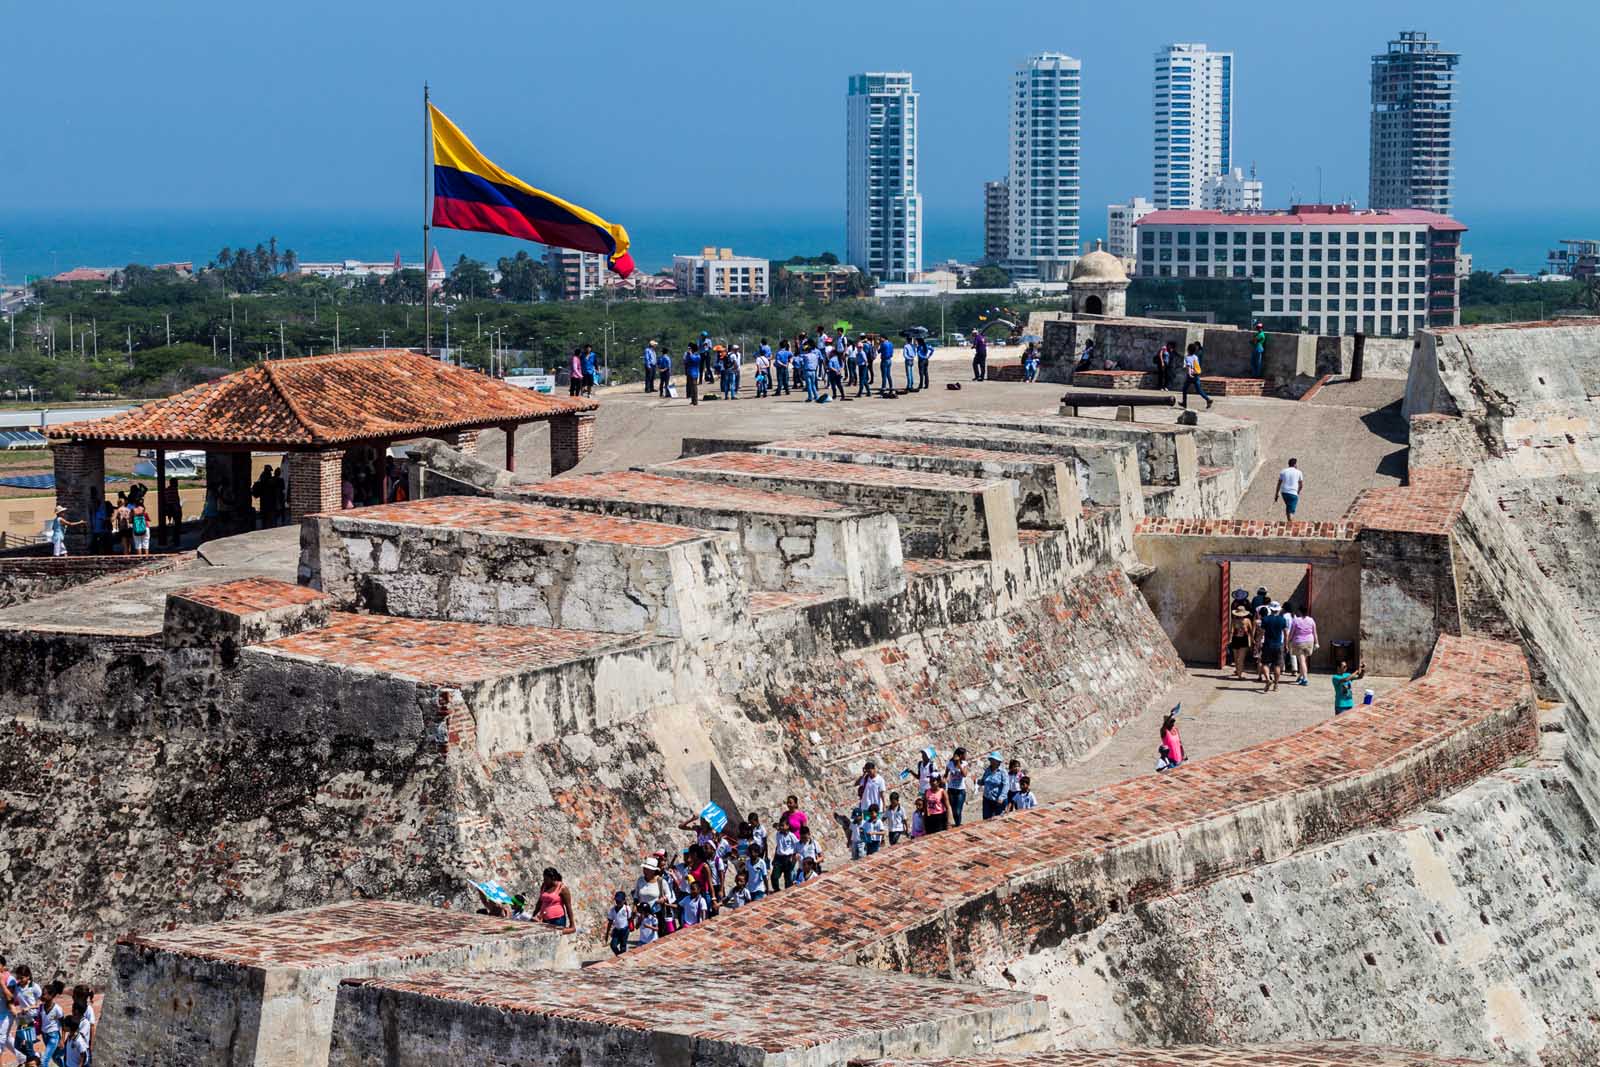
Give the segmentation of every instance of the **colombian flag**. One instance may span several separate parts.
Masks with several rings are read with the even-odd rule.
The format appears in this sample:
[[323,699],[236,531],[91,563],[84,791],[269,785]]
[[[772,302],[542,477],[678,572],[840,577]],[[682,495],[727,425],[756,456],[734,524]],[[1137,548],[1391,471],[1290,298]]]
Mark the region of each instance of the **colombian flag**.
[[626,228],[608,222],[588,210],[530,186],[488,160],[448,118],[429,102],[433,135],[434,189],[432,224],[440,227],[502,234],[558,247],[607,255],[611,270],[624,277],[634,271]]

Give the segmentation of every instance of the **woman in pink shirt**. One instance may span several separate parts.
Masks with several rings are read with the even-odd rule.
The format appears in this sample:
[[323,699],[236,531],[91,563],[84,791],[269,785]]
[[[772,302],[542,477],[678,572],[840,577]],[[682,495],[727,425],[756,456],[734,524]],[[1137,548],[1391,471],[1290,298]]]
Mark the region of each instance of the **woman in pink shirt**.
[[1158,751],[1159,762],[1156,768],[1158,772],[1169,770],[1179,766],[1186,759],[1177,724],[1176,713],[1169,713],[1163,720],[1160,735],[1160,747]]
[[943,831],[948,827],[947,795],[945,789],[945,780],[942,775],[934,774],[930,780],[930,785],[924,796],[925,807],[924,820],[924,827],[927,834]]
[[1309,658],[1316,650],[1318,641],[1315,620],[1308,614],[1301,613],[1293,616],[1288,633],[1289,651],[1298,673],[1297,684],[1303,686],[1308,685]]

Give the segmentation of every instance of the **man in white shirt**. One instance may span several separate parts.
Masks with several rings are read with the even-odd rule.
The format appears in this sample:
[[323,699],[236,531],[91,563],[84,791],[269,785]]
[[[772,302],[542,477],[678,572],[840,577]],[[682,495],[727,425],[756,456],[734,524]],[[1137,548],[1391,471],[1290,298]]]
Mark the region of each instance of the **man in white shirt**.
[[1286,520],[1292,520],[1296,512],[1304,480],[1303,472],[1297,468],[1297,458],[1290,458],[1287,467],[1280,471],[1274,497],[1275,501],[1281,497],[1284,503]]

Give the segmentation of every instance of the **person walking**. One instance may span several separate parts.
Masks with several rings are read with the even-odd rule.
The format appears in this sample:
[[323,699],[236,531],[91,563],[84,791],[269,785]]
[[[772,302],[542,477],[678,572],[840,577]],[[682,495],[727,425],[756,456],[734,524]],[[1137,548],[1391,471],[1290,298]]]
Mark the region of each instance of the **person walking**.
[[1281,496],[1284,506],[1286,520],[1293,520],[1299,501],[1304,481],[1303,472],[1297,468],[1297,458],[1290,457],[1288,465],[1279,473],[1274,495],[1275,503]]
[[764,398],[770,393],[772,372],[772,365],[768,347],[763,343],[756,356],[754,362],[757,399]]
[[627,894],[621,890],[614,892],[613,905],[607,910],[607,920],[609,928],[609,947],[613,954],[619,956],[628,950],[629,935],[633,927],[634,911],[627,901]]
[[672,361],[670,355],[664,345],[663,349],[657,358],[658,395],[663,398],[668,398],[671,384]]
[[1264,352],[1267,340],[1267,335],[1262,322],[1258,321],[1254,324],[1255,332],[1252,341],[1251,372],[1253,377],[1261,377],[1263,373],[1264,361]]
[[1212,406],[1214,400],[1206,393],[1201,380],[1202,371],[1201,358],[1202,350],[1199,342],[1191,342],[1188,346],[1184,359],[1184,382],[1182,390],[1182,406],[1187,409],[1189,392],[1193,389],[1206,403],[1208,411]]
[[[63,557],[68,554],[66,544],[66,530],[70,527],[86,525],[83,520],[73,520],[66,518],[66,510],[64,506],[56,505],[52,519],[47,522],[47,538],[52,547],[52,554],[56,557]],[[147,553],[148,535],[146,534],[145,544]],[[142,504],[138,511],[142,513]]]
[[581,396],[584,385],[584,374],[582,352],[582,347],[575,347],[572,352],[569,367],[569,395],[575,397]]
[[818,373],[820,361],[816,347],[812,342],[808,341],[801,355],[807,403],[819,401],[818,384]]
[[1164,342],[1158,352],[1155,359],[1155,367],[1157,378],[1157,388],[1163,391],[1169,391],[1172,386],[1173,371],[1176,360],[1171,342]]
[[561,874],[554,867],[546,867],[543,872],[543,880],[539,891],[536,917],[542,923],[559,928],[566,928],[571,924],[572,906],[570,891],[564,884]]
[[1279,685],[1283,665],[1285,641],[1289,623],[1279,603],[1274,602],[1268,605],[1268,614],[1261,624],[1263,635],[1261,657],[1264,685],[1263,692],[1275,691]]
[[843,379],[843,363],[839,354],[836,350],[829,355],[827,365],[827,373],[830,399],[845,400],[845,393]]
[[643,361],[645,381],[644,390],[647,394],[655,392],[655,380],[657,365],[657,357],[654,340],[649,340],[643,352]]
[[924,833],[931,834],[945,830],[949,824],[949,794],[945,787],[945,780],[941,775],[935,774],[931,777],[929,786],[923,797],[923,811]]
[[701,378],[701,362],[703,357],[699,348],[691,344],[686,350],[684,356],[685,392],[692,406],[699,406],[699,401],[698,391]]
[[974,333],[972,338],[973,354],[972,362],[973,380],[979,382],[986,380],[987,366],[987,340],[981,329]]
[[593,397],[593,390],[598,378],[598,357],[590,344],[583,345],[584,397]]
[[1030,383],[1038,381],[1040,361],[1036,344],[1029,343],[1025,349],[1022,358],[1022,365],[1024,381]]
[[1240,602],[1235,603],[1230,613],[1228,645],[1229,654],[1234,666],[1233,678],[1242,680],[1245,660],[1252,647],[1253,629],[1254,624],[1252,612]]
[[999,816],[1005,812],[1009,795],[1010,780],[1002,764],[1001,752],[995,751],[987,755],[988,765],[979,780],[982,797],[982,818],[986,820]]
[[962,817],[966,799],[968,771],[965,747],[957,747],[946,765],[944,777],[949,801],[949,809],[952,825],[959,827],[962,823]]
[[742,368],[743,354],[741,345],[735,344],[730,346],[727,357],[728,363],[728,372],[731,377],[731,386],[729,393],[730,399],[738,399],[742,376]]
[[1300,686],[1308,686],[1309,660],[1317,648],[1317,630],[1315,620],[1309,613],[1303,611],[1293,615],[1289,628],[1289,652],[1298,676],[1296,684]]

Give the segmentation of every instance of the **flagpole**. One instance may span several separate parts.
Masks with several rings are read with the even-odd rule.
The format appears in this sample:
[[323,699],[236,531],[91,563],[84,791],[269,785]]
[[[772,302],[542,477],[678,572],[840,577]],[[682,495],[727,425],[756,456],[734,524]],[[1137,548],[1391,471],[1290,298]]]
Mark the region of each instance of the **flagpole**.
[[431,355],[431,288],[429,275],[430,255],[430,220],[432,196],[429,188],[431,184],[432,150],[429,116],[429,87],[425,81],[423,98],[424,138],[424,175],[423,250],[422,269],[424,286],[425,316],[425,333],[424,352]]

